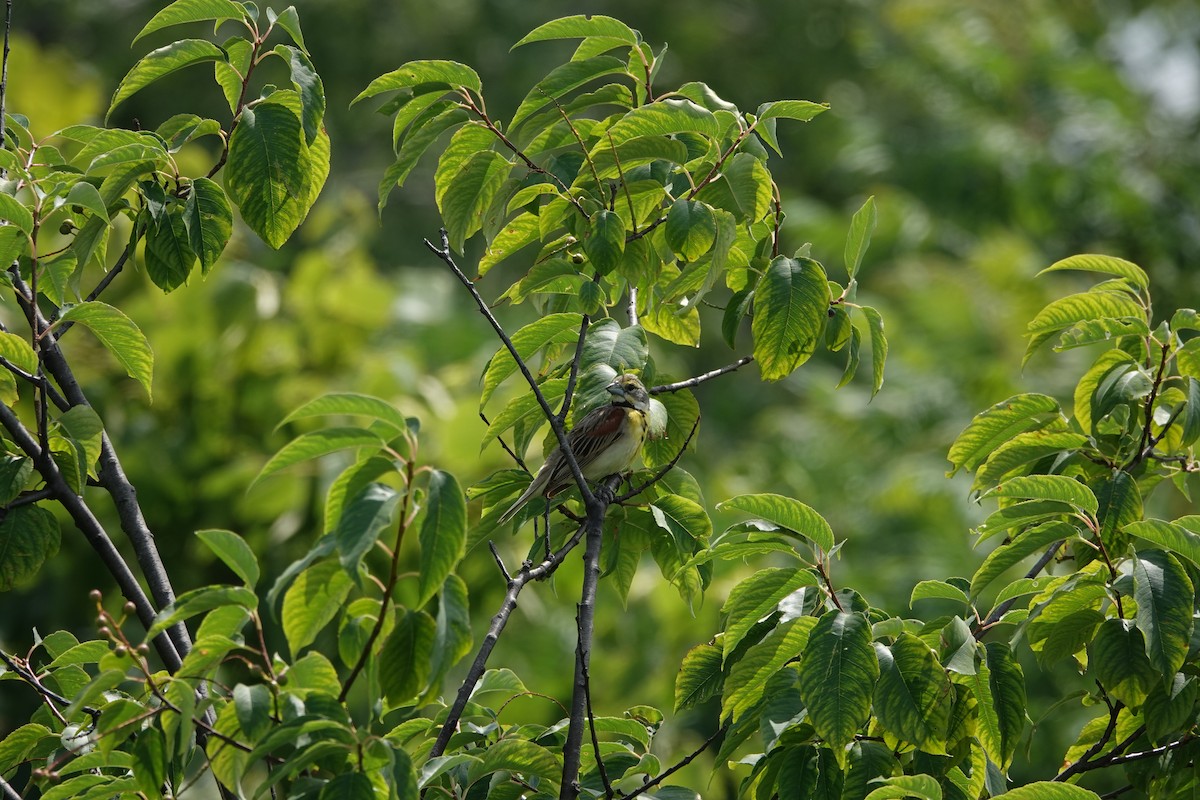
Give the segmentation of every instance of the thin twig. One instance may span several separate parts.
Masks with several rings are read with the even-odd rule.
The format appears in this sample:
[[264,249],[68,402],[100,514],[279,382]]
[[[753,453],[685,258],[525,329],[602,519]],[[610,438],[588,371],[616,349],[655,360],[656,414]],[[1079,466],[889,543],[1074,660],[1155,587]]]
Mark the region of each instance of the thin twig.
[[499,569],[507,584],[512,583],[512,577],[502,559],[499,553],[494,541],[489,539],[488,546]]
[[[996,606],[985,620],[976,624],[973,628],[972,632],[976,637],[997,623],[1009,609],[1013,606],[1018,598],[1014,597]],[[1061,540],[1049,547],[1025,575],[1028,580],[1037,577],[1046,566],[1052,561],[1063,544]]]
[[673,392],[695,387],[702,383],[725,374],[732,372],[754,361],[754,355],[747,355],[728,365],[686,380],[655,386],[648,389],[650,394],[657,394]]
[[[498,436],[496,440],[507,454],[512,458],[519,468],[528,474],[531,472],[521,457],[505,442],[503,438]],[[483,412],[479,412],[479,416],[484,423],[489,426],[491,424],[487,417]]]
[[582,317],[580,329],[576,344],[576,349],[572,359],[566,389],[561,407],[557,416],[560,424],[565,424],[566,417],[570,408],[576,386],[582,354],[590,322],[589,314],[584,313]]
[[[71,704],[71,700],[44,686],[41,681],[24,660],[13,657],[0,650],[0,658],[11,671],[35,690],[44,700],[56,717],[62,719],[56,706],[66,707]],[[81,706],[80,710],[91,718],[91,727],[95,727],[100,717],[101,712],[89,706]]]
[[835,607],[840,611],[845,611],[838,597],[832,582],[824,553],[817,552],[816,567],[819,574],[825,583],[828,594]]
[[1101,697],[1107,705],[1109,710],[1109,719],[1104,731],[1097,741],[1092,744],[1076,761],[1053,778],[1054,781],[1063,782],[1073,776],[1089,769],[1092,758],[1098,754],[1109,741],[1116,727],[1120,711],[1123,706],[1121,702],[1111,703],[1102,691]]
[[630,800],[656,787],[672,775],[687,766],[693,761],[727,731],[729,723],[727,722],[720,727],[694,751],[679,762],[669,768],[652,780],[648,780],[640,787],[634,791],[624,796],[622,800]]
[[1148,453],[1153,450],[1154,445],[1150,443],[1153,418],[1153,407],[1156,401],[1161,386],[1166,365],[1169,342],[1163,342],[1161,346],[1160,361],[1153,384],[1144,404],[1145,411],[1143,428],[1138,449],[1127,468],[1132,468],[1147,457]]

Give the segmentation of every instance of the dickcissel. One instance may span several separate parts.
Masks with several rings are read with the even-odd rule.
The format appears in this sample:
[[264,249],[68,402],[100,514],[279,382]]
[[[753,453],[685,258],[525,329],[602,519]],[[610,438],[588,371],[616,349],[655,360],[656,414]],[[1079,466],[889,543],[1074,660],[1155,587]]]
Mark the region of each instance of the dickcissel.
[[[624,471],[630,466],[640,451],[647,434],[647,416],[650,406],[649,394],[639,379],[633,374],[622,374],[605,388],[613,396],[610,404],[591,411],[567,434],[568,442],[584,477],[591,482]],[[550,497],[575,484],[575,480],[560,447],[556,447],[546,459],[527,489],[499,519],[499,524],[507,523],[534,495]]]

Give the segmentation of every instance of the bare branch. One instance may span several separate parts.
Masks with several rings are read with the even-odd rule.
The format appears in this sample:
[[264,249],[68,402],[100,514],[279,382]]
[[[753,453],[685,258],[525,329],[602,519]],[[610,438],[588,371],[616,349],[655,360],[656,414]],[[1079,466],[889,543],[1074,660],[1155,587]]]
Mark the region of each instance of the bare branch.
[[630,800],[656,787],[676,772],[685,767],[693,761],[727,731],[729,724],[728,722],[719,728],[694,751],[679,762],[666,770],[654,779],[646,781],[641,787],[623,797],[623,800]]
[[[1016,602],[1017,598],[1012,598],[995,607],[986,619],[973,626],[972,634],[977,636],[998,622]],[[1031,579],[1037,577],[1046,566],[1053,560],[1064,542],[1060,541],[1049,547],[1024,576]]]
[[754,361],[754,355],[747,355],[728,365],[692,378],[674,383],[655,386],[648,389],[650,394],[657,394],[673,392],[689,388],[693,388],[704,382],[736,370]]

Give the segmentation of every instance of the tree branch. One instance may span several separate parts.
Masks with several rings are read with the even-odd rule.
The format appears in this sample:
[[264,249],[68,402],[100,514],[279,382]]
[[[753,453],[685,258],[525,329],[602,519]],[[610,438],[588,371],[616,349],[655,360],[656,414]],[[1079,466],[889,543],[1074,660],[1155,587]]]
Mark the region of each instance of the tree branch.
[[639,486],[613,499],[617,503],[622,503],[635,497],[661,480],[680,460],[697,430],[700,418],[698,415],[682,446],[673,458],[649,479]]
[[730,364],[692,378],[674,383],[655,386],[648,390],[650,394],[657,394],[668,393],[695,387],[702,383],[725,374],[735,371],[741,367],[754,361],[754,355],[747,355]]
[[630,800],[656,787],[673,774],[689,764],[715,742],[717,738],[724,734],[728,730],[729,723],[727,722],[719,728],[694,751],[679,762],[666,770],[654,779],[648,780],[639,788],[623,797],[623,800]]
[[[1000,620],[1015,603],[1018,598],[1012,598],[995,607],[985,620],[981,622],[977,622],[972,631],[973,635],[978,636]],[[1059,541],[1047,549],[1024,577],[1031,579],[1036,577],[1053,559],[1064,542]]]

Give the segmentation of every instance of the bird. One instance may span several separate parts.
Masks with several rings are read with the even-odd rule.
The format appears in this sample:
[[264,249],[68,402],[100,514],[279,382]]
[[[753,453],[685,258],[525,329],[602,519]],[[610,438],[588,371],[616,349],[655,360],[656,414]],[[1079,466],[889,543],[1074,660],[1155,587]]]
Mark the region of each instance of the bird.
[[[646,437],[650,400],[648,392],[637,376],[628,373],[617,376],[605,389],[613,396],[610,404],[601,406],[590,412],[567,434],[567,440],[584,477],[591,482],[626,470],[638,454]],[[555,447],[540,468],[529,486],[499,519],[498,524],[507,523],[535,494],[551,497],[575,483],[574,477],[560,447]]]

